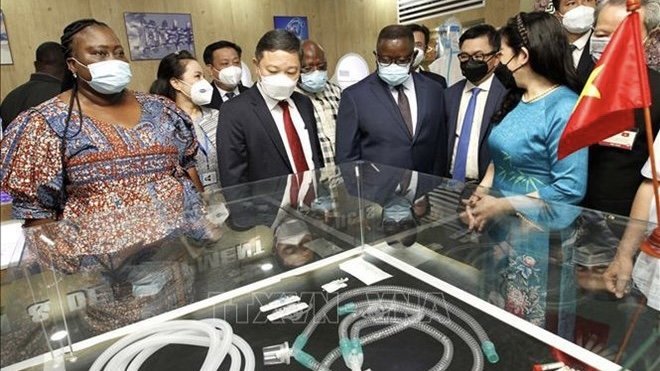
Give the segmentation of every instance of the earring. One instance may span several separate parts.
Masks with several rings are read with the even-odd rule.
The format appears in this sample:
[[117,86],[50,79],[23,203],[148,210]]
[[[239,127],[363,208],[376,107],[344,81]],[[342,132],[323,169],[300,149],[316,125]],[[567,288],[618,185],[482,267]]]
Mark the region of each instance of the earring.
[[74,72],[73,75],[73,77],[77,79],[78,75],[77,77],[77,73]]

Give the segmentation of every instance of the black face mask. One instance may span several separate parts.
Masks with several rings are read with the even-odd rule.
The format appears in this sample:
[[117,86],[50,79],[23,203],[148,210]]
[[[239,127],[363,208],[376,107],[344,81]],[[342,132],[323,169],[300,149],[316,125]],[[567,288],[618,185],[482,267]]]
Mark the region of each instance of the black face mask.
[[517,87],[515,80],[511,71],[507,67],[507,66],[503,64],[499,64],[496,68],[494,73],[497,78],[503,85],[507,89],[513,89]]
[[509,62],[513,59],[513,57],[505,64],[500,63],[496,68],[494,74],[503,85],[507,89],[513,89],[517,87],[513,73],[507,66]]
[[469,59],[468,61],[460,63],[461,70],[463,75],[465,76],[467,80],[476,85],[480,81],[490,72],[488,68],[487,62],[483,61],[476,61]]

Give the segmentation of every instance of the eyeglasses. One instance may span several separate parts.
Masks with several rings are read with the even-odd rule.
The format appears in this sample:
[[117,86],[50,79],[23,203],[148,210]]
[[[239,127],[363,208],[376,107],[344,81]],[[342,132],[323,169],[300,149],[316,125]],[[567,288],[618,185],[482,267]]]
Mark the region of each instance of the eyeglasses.
[[457,56],[460,62],[466,62],[470,60],[471,59],[477,62],[487,61],[491,59],[493,57],[492,56],[496,55],[499,51],[492,51],[494,52],[487,53],[483,53],[479,52],[474,54],[475,55],[471,55],[467,53],[459,53]]
[[307,73],[312,72],[316,70],[323,71],[327,71],[327,64],[325,63],[314,66],[310,66],[302,67],[301,69],[301,73]]
[[398,59],[391,59],[387,57],[379,56],[375,51],[374,54],[377,58],[377,62],[385,67],[390,65],[394,63],[398,65],[398,66],[405,67],[409,66],[412,61],[413,56],[414,52],[407,57]]

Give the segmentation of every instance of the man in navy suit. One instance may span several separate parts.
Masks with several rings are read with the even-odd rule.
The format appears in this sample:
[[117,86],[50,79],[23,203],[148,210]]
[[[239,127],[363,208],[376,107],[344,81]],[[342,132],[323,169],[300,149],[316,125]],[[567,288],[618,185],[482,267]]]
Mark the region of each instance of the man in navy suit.
[[443,120],[442,85],[412,71],[415,55],[413,33],[404,25],[390,25],[382,29],[378,37],[376,56],[378,64],[377,71],[343,91],[338,112],[336,136],[336,162],[340,163],[349,161],[364,160],[422,172],[443,175],[447,160],[445,143],[447,143],[446,130]]
[[455,179],[462,181],[480,181],[484,175],[490,162],[487,140],[491,127],[491,116],[498,110],[506,93],[506,89],[493,73],[499,64],[497,56],[500,48],[500,36],[493,26],[483,24],[469,29],[459,38],[460,53],[458,55],[463,75],[467,78],[456,83],[443,92],[443,97],[448,134],[447,151],[448,165],[447,172]]
[[226,187],[242,183],[295,173],[322,167],[323,163],[312,102],[303,95],[294,91],[300,72],[301,49],[299,39],[293,34],[284,30],[274,30],[266,33],[257,44],[254,62],[256,66],[259,80],[254,86],[221,106],[219,117],[220,123],[217,132],[218,156],[221,184]]

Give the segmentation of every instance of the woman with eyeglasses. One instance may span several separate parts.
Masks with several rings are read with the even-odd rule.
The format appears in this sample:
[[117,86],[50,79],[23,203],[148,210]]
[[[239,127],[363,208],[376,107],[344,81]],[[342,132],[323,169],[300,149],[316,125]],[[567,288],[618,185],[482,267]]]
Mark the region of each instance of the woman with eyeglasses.
[[217,160],[216,134],[218,123],[218,110],[204,107],[211,102],[213,94],[213,88],[209,82],[205,80],[202,68],[195,58],[187,51],[179,51],[168,55],[161,60],[157,73],[157,78],[152,84],[150,92],[169,98],[192,119],[199,150],[196,157],[198,174],[202,183],[197,186],[203,191],[219,189],[218,167]]

